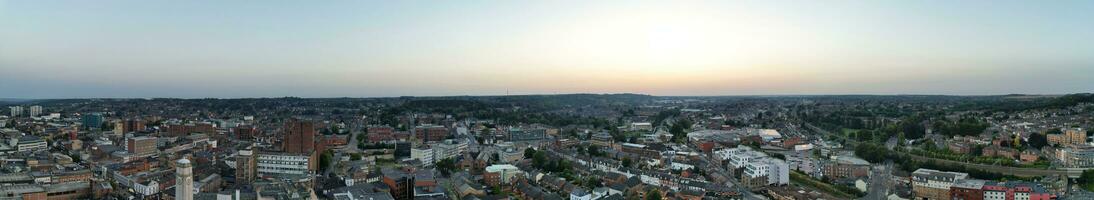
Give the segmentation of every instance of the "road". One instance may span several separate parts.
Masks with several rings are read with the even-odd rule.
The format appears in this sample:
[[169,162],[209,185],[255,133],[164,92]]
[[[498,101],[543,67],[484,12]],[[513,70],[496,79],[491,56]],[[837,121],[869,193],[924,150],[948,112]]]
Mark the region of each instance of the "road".
[[884,199],[888,196],[889,192],[893,185],[892,176],[892,162],[888,162],[883,165],[879,165],[872,168],[869,180],[867,194],[861,199]]

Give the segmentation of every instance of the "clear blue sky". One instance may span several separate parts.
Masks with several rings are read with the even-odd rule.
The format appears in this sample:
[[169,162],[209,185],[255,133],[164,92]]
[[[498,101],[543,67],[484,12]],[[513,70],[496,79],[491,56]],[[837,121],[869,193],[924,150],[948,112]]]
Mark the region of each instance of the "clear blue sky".
[[594,1],[212,1],[0,1],[0,97],[25,98],[114,97],[345,97],[585,93],[643,93],[657,95],[875,94],[1056,94],[1094,91],[1094,1]]

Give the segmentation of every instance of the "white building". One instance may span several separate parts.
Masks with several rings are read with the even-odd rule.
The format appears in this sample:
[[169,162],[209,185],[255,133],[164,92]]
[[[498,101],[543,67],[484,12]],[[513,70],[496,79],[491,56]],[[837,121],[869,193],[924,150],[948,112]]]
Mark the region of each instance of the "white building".
[[448,139],[443,142],[433,145],[434,154],[433,154],[435,162],[443,159],[450,158],[454,158],[462,154],[467,151],[468,146],[467,142],[463,140]]
[[20,115],[24,112],[24,108],[21,106],[13,106],[9,107],[11,117],[16,117]]
[[311,173],[310,162],[309,156],[303,155],[284,154],[274,153],[259,153],[256,157],[256,170],[259,174],[282,175],[306,175]]
[[29,109],[29,116],[32,117],[36,117],[42,114],[43,108],[40,106],[34,105],[36,106],[30,106]]
[[492,165],[485,168],[485,173],[498,173],[499,181],[505,183],[509,183],[515,177],[524,173],[517,167],[513,165],[505,164],[501,164],[499,165]]
[[433,165],[434,161],[434,150],[430,148],[418,147],[420,148],[412,148],[410,158],[419,160],[425,166],[429,166]]
[[766,157],[766,154],[756,151],[751,148],[747,146],[742,145],[735,148],[730,148],[717,151],[715,153],[719,159],[724,160],[729,160],[729,166],[735,169],[745,167],[746,164],[758,159]]

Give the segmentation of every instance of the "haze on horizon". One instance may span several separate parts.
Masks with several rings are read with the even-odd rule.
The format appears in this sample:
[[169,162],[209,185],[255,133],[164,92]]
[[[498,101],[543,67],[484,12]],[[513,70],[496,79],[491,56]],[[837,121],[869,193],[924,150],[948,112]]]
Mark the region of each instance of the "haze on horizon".
[[1094,1],[593,1],[360,1],[248,3],[217,1],[0,1],[0,97],[23,98],[144,97],[365,97],[585,93],[636,93],[664,95],[878,94],[1054,94],[1094,92]]

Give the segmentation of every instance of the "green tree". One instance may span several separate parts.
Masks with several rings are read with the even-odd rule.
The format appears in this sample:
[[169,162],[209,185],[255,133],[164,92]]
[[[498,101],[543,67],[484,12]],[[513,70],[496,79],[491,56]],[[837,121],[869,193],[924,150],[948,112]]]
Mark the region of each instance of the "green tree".
[[645,199],[646,200],[660,200],[662,199],[660,191],[657,189],[651,189],[651,190],[647,192]]
[[322,153],[319,159],[319,167],[321,171],[326,171],[330,166],[332,161],[333,153],[331,150],[327,150]]
[[631,159],[629,158],[623,158],[621,162],[623,167],[628,168],[632,167],[633,164]]
[[1078,180],[1079,183],[1082,187],[1083,188],[1088,191],[1094,191],[1094,169],[1090,170],[1087,170],[1083,171],[1083,172]]
[[523,157],[526,159],[532,158],[536,153],[536,149],[535,151],[534,149],[529,147],[530,148],[526,148],[524,151]]
[[1048,145],[1047,138],[1047,136],[1043,134],[1035,133],[1034,132],[1029,138],[1028,144],[1032,147],[1038,149]]

